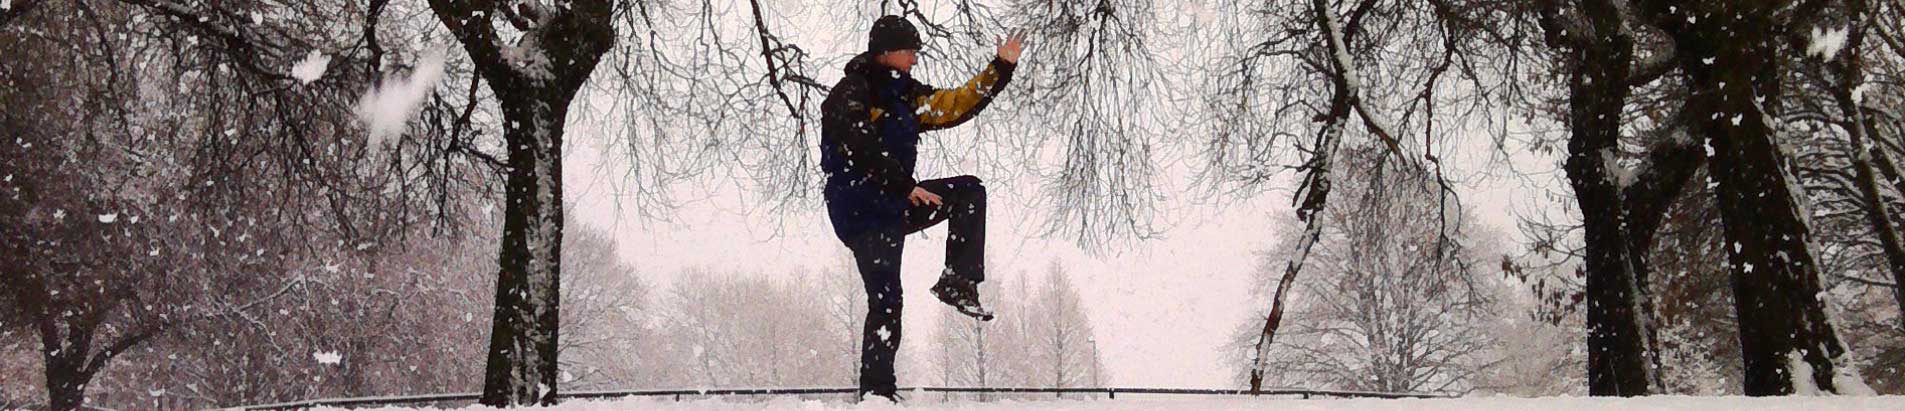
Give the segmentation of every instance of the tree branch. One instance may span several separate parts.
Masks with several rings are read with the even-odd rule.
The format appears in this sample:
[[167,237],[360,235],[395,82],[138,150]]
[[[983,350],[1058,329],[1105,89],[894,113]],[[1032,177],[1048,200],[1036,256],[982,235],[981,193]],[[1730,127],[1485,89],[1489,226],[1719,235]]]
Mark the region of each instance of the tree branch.
[[164,16],[171,17],[188,27],[222,41],[232,49],[227,55],[249,71],[273,80],[289,80],[293,78],[287,73],[264,67],[259,63],[260,56],[268,55],[267,51],[280,51],[282,47],[278,44],[271,44],[269,38],[251,38],[244,32],[232,26],[220,24],[223,20],[211,14],[198,12],[187,6],[167,1],[143,0],[117,0],[125,4],[141,7]]
[[775,39],[767,27],[763,15],[762,8],[758,0],[750,0],[753,14],[755,27],[761,44],[761,55],[768,71],[768,79],[770,84],[787,108],[790,116],[800,119],[800,112],[785,91],[783,86],[779,68],[774,58],[776,47],[772,45]]
[[167,328],[164,323],[146,326],[138,332],[130,335],[123,336],[93,355],[81,371],[84,376],[93,376],[100,370],[112,359],[133,347],[154,337]]
[[[1623,201],[1626,205],[1630,225],[1630,234],[1647,239],[1646,244],[1651,244],[1652,237],[1669,206],[1678,199],[1686,183],[1696,170],[1705,165],[1706,158],[1703,145],[1695,138],[1683,138],[1687,132],[1685,115],[1686,111],[1684,107],[1656,130],[1652,139],[1657,142],[1647,149],[1648,156],[1636,169],[1634,183],[1622,190]],[[1634,250],[1641,253],[1647,250]]]
[[11,8],[6,10],[0,10],[0,28],[4,27],[14,19],[30,12],[43,2],[40,0],[14,0],[11,5]]
[[[501,54],[501,40],[491,23],[492,11],[497,8],[494,0],[429,0],[429,4],[440,22],[457,38],[471,58],[475,67],[485,75],[494,79],[513,78],[513,71],[509,69]],[[485,11],[480,16],[475,11]]]

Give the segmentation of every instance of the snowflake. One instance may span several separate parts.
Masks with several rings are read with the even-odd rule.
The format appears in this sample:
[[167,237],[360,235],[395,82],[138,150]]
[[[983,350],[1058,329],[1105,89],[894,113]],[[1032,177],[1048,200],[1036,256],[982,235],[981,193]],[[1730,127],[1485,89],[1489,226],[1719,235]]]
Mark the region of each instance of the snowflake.
[[305,59],[301,60],[291,68],[290,74],[302,84],[309,84],[319,79],[326,73],[331,57],[325,55],[316,50],[312,50]]
[[330,351],[326,352],[313,352],[313,358],[321,364],[330,365],[335,365],[340,363],[342,358],[341,354],[334,351]]

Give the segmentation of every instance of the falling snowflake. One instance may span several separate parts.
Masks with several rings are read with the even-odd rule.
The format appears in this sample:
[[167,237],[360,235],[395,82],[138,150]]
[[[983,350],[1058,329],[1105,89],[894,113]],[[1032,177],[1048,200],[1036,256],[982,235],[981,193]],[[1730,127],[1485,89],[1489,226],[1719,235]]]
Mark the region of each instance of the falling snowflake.
[[335,365],[340,363],[342,358],[341,354],[333,351],[328,352],[314,352],[313,356],[315,360],[322,364],[329,365]]
[[319,79],[326,73],[331,57],[314,50],[308,54],[306,58],[295,64],[292,68],[290,74],[302,84],[309,84]]
[[425,99],[441,80],[445,61],[444,52],[440,49],[426,50],[416,64],[415,69],[407,76],[394,76],[387,78],[360,99],[355,110],[356,115],[367,127],[371,134],[369,144],[373,147],[379,146],[384,138],[401,134],[407,127],[409,119],[418,112]]
[[1815,27],[1811,32],[1811,40],[1807,47],[1807,54],[1820,57],[1828,60],[1834,58],[1844,46],[1847,39],[1848,30],[1844,28],[1823,29]]

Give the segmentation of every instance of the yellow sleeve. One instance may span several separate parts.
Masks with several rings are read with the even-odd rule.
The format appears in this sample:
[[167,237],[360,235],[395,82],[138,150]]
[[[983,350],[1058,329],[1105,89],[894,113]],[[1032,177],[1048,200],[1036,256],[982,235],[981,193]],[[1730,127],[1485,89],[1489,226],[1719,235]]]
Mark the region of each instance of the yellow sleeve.
[[950,89],[935,89],[929,88],[929,92],[915,94],[914,106],[918,109],[918,119],[923,130],[941,129],[955,126],[968,120],[985,107],[992,99],[1010,80],[1015,65],[996,59],[980,73],[959,87]]

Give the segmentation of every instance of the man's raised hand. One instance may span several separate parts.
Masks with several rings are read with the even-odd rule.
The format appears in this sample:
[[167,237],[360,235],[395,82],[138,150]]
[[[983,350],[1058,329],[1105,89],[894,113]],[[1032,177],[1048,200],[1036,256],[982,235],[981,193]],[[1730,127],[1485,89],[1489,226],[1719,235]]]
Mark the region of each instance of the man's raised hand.
[[1008,36],[998,47],[997,56],[1001,59],[1007,62],[1016,64],[1023,50],[1023,34],[1014,33]]

